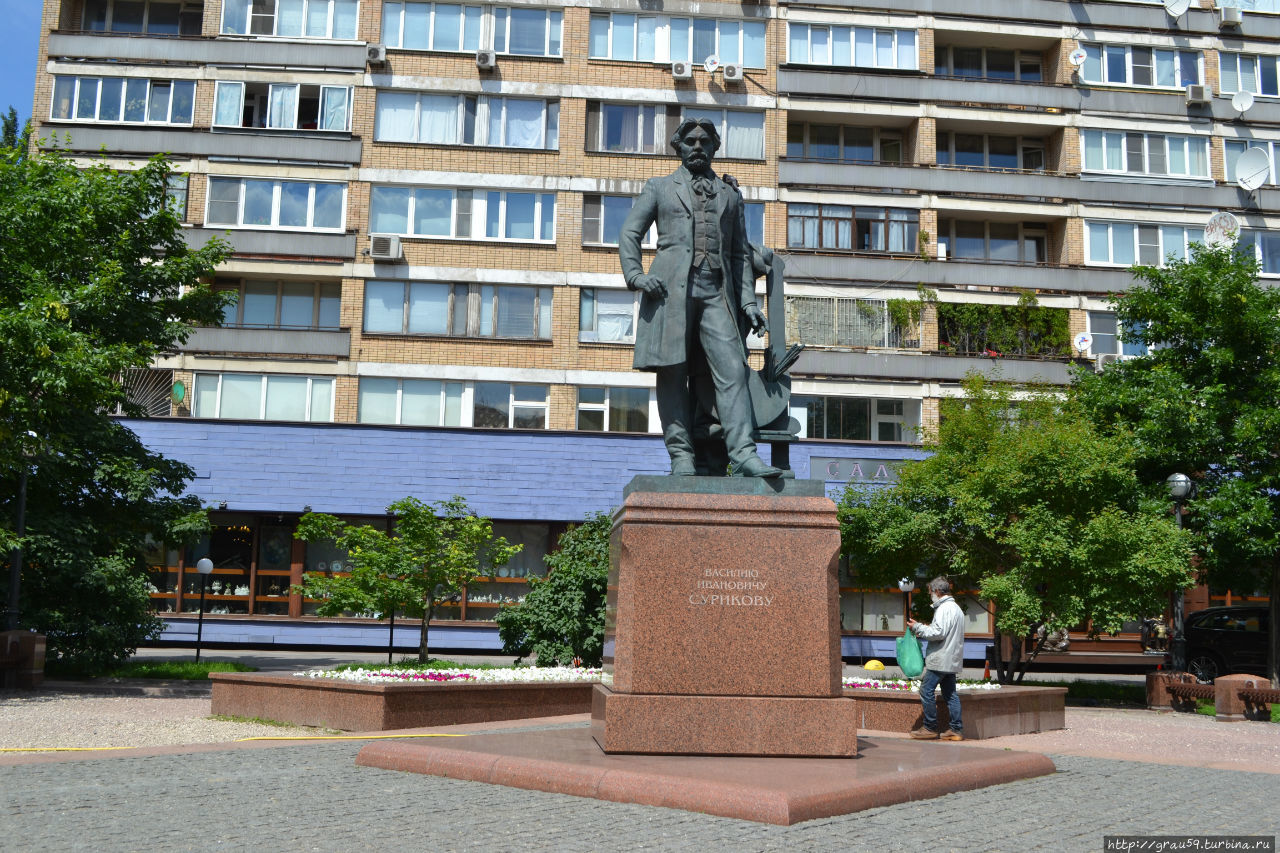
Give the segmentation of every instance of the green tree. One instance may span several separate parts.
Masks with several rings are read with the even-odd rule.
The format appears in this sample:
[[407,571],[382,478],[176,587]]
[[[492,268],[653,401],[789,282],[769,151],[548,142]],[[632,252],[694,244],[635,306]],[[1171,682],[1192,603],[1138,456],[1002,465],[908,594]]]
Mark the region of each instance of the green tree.
[[[0,422],[0,557],[7,577],[12,548],[22,546],[21,623],[48,635],[50,662],[88,670],[125,657],[159,625],[146,614],[148,602],[142,576],[149,533],[176,544],[203,522],[197,500],[176,498],[193,475],[191,468],[148,451],[111,413],[143,414],[127,397],[120,378],[186,339],[194,325],[220,322],[222,300],[205,283],[225,254],[220,242],[192,251],[182,239],[178,222],[162,205],[169,165],[159,157],[133,172],[116,172],[101,164],[82,169],[59,155],[0,150]],[[27,472],[26,536],[15,536],[17,487],[23,471]],[[19,441],[33,432],[34,442]]]
[[1162,268],[1135,267],[1136,285],[1113,303],[1117,318],[1128,337],[1152,348],[1147,356],[1115,363],[1100,373],[1081,375],[1077,392],[1084,410],[1103,430],[1132,442],[1140,478],[1160,485],[1170,473],[1189,474],[1197,485],[1197,495],[1187,504],[1186,525],[1196,533],[1196,551],[1209,579],[1217,586],[1244,591],[1270,589],[1271,630],[1268,672],[1274,686],[1280,681],[1280,480],[1280,290],[1260,284],[1251,246],[1245,254],[1197,247],[1189,260],[1172,261]]
[[351,525],[329,514],[307,513],[300,520],[295,536],[306,541],[331,541],[348,552],[353,569],[348,577],[308,573],[298,591],[322,600],[317,611],[322,615],[338,615],[346,611],[374,610],[392,619],[396,610],[411,618],[421,619],[419,661],[426,662],[429,657],[428,631],[436,600],[453,593],[482,574],[506,564],[524,546],[508,544],[504,537],[493,536],[491,520],[474,514],[461,496],[429,505],[411,496],[392,503],[386,510],[397,518],[392,533],[367,525]]
[[545,578],[530,577],[530,590],[520,604],[501,608],[496,618],[505,653],[520,657],[535,654],[539,665],[569,665],[578,657],[586,666],[598,666],[602,662],[607,582],[610,563],[609,544],[612,521],[610,515],[594,512],[580,525],[572,526],[559,537],[557,550],[545,558],[550,571]]
[[1009,386],[972,376],[965,382],[965,399],[944,400],[939,431],[931,457],[902,466],[897,484],[888,488],[849,486],[838,506],[843,549],[864,584],[892,587],[899,577],[947,575],[959,589],[975,589],[994,607],[997,651],[1002,637],[1012,638],[1012,655],[997,662],[1000,681],[1020,680],[1040,647],[1022,660],[1022,640],[1041,624],[1049,631],[1088,623],[1094,633],[1116,632],[1124,622],[1162,611],[1170,591],[1190,584],[1188,538],[1174,526],[1166,508],[1135,475],[1131,450],[1124,440],[1099,435],[1069,402],[1035,392],[1018,401]]
[[19,156],[24,155],[28,147],[31,130],[31,124],[29,119],[19,131],[19,117],[15,108],[10,106],[6,114],[0,118],[0,147],[7,151],[17,152]]

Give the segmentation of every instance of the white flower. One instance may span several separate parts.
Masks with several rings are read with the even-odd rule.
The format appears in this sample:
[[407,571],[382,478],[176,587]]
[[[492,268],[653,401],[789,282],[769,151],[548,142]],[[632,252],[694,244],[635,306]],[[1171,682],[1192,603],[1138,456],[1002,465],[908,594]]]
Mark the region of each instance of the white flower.
[[362,668],[343,670],[316,669],[294,673],[295,676],[360,683],[420,683],[424,684],[447,683],[548,683],[601,682],[605,674],[598,668],[558,666],[554,667],[515,667],[492,669],[466,669],[414,670],[379,668]]

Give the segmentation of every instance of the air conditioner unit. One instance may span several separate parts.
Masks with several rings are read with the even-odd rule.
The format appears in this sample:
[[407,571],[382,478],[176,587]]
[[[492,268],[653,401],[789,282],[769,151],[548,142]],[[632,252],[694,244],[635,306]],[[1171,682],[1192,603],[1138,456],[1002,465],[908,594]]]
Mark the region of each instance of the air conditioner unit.
[[402,256],[402,248],[400,238],[394,235],[371,235],[369,256],[375,260],[399,260]]
[[476,52],[475,61],[478,69],[485,71],[493,70],[496,66],[496,53],[492,50],[480,50]]
[[382,44],[368,44],[366,47],[366,55],[367,63],[371,66],[381,66],[386,64],[387,58],[386,47]]
[[723,78],[725,82],[742,82],[744,78],[743,69],[740,64],[732,63],[722,65]]
[[1100,354],[1095,356],[1095,372],[1102,372],[1106,366],[1117,362],[1121,357],[1117,354]]
[[690,63],[685,61],[673,61],[671,67],[671,71],[674,79],[683,80],[687,80],[692,79],[693,75],[692,67]]
[[1211,101],[1213,94],[1212,87],[1207,85],[1191,84],[1186,87],[1186,101],[1190,104],[1207,104]]
[[1231,29],[1236,30],[1241,28],[1243,20],[1242,15],[1242,11],[1239,7],[1229,6],[1223,6],[1220,11],[1220,29]]

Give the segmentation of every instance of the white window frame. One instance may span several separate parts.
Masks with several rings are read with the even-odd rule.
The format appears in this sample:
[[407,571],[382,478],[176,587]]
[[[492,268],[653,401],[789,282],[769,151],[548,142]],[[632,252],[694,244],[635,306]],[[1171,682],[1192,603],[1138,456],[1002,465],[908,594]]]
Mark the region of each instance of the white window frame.
[[[594,11],[590,16],[588,40],[589,59],[662,64],[673,61],[701,61],[705,58],[693,59],[694,21],[713,22],[716,31],[713,53],[724,62],[736,62],[747,68],[765,68],[767,60],[767,23],[757,18],[714,18],[660,15],[626,12]],[[631,18],[632,31],[631,50],[615,51],[615,32],[622,23],[621,18]],[[761,47],[758,55],[747,56],[748,26],[758,36]],[[641,36],[644,31],[652,31],[653,55],[641,55]],[[594,52],[596,36],[603,36],[607,48],[604,52]],[[729,27],[736,27],[736,45],[727,44]],[[676,47],[681,41],[685,47],[682,52]]]
[[[54,91],[50,106],[50,120],[102,124],[144,124],[189,127],[193,125],[196,87],[194,80],[157,80],[133,77],[104,77],[88,75],[57,75],[54,79]],[[145,118],[141,121],[125,118],[125,109],[129,83],[139,81],[146,84],[144,103]],[[103,80],[120,81],[121,90],[119,118],[101,118],[103,85]],[[77,115],[82,87],[86,81],[92,81],[96,84],[94,118],[82,118]],[[186,121],[176,122],[172,120],[174,106],[176,101],[175,90],[178,86],[189,87],[190,93],[191,115]],[[152,93],[157,86],[169,86],[165,117],[159,119],[152,116]],[[66,116],[58,116],[58,93],[66,81],[74,81],[70,86],[71,95]]]
[[[484,192],[475,192],[472,218],[473,238],[496,242],[536,243],[546,245],[556,243],[556,192],[531,192],[523,190],[489,190]],[[529,195],[534,197],[534,237],[508,236],[511,224],[508,220],[509,201],[513,195]],[[496,225],[499,235],[489,235],[490,209],[496,199],[499,208]],[[474,237],[480,223],[484,225],[481,237]],[[550,202],[550,218],[547,217],[548,198]],[[551,234],[550,239],[542,236],[549,230]]]
[[[363,333],[367,335],[384,335],[504,340],[552,340],[555,301],[553,288],[548,286],[505,284],[457,283],[426,281],[405,281],[389,279],[371,279],[366,282],[362,306],[367,306],[368,285],[402,285],[401,320],[400,330],[369,330],[367,319],[370,313],[366,307],[362,307]],[[444,332],[417,331],[410,328],[411,298],[413,285],[435,285],[449,288]],[[499,335],[504,293],[514,290],[533,292],[533,326],[529,334]],[[463,329],[456,328],[460,321],[466,324]]]
[[[313,282],[303,282],[283,280],[242,279],[234,287],[228,286],[229,282],[221,281],[215,282],[215,290],[236,293],[236,300],[228,307],[232,315],[229,319],[224,312],[224,328],[280,329],[292,329],[304,327],[286,327],[281,325],[281,314],[284,298],[284,286],[288,284],[309,283],[313,285],[312,297],[312,319],[310,325],[304,328],[309,330],[326,331],[335,331],[341,328],[341,310],[342,282],[330,282],[317,280]],[[243,318],[246,288],[251,284],[274,284],[276,288],[274,316],[271,323],[246,325]],[[332,326],[320,326],[320,314],[326,288],[332,293],[328,298],[336,300],[339,313],[339,321]]]
[[[579,292],[579,327],[578,342],[625,345],[635,344],[638,319],[639,294],[635,291],[600,288],[581,288]],[[627,294],[631,301],[631,314],[630,333],[615,340],[600,337],[599,293],[615,295]],[[588,324],[584,305],[589,299],[592,315]],[[606,314],[616,313],[621,316],[621,312],[606,312]],[[591,327],[584,330],[583,325],[588,325]]]
[[1267,152],[1270,163],[1270,170],[1267,183],[1274,185],[1278,183],[1276,166],[1277,158],[1277,141],[1268,140],[1243,139],[1227,137],[1224,141],[1224,168],[1226,179],[1229,183],[1234,183],[1237,179],[1236,163],[1244,150],[1236,151],[1231,150],[1243,145],[1243,149],[1258,147]]
[[[670,151],[669,136],[680,123],[681,117],[675,105],[630,103],[611,101],[593,101],[588,104],[587,115],[588,127],[587,134],[589,153],[623,154],[641,156],[667,155]],[[631,147],[620,147],[612,150],[605,147],[606,126],[606,108],[612,108],[637,111],[635,124],[636,136]],[[649,147],[645,145],[645,136],[652,136],[652,143]]]
[[[475,406],[474,392],[476,384],[506,385],[508,393],[507,408],[507,417],[508,421],[506,427],[476,427],[490,429],[531,429],[527,427],[516,427],[515,423],[517,407],[524,409],[538,409],[542,410],[543,430],[550,429],[550,386],[544,383],[530,382],[494,382],[485,381],[468,383],[473,396],[471,401],[470,414],[472,421],[470,425],[474,426]],[[546,389],[544,400],[521,400],[516,395],[517,387],[538,387]]]
[[[314,423],[334,422],[334,396],[336,385],[335,378],[330,376],[316,376],[306,375],[307,387],[305,414],[303,421],[282,421],[286,422],[299,422]],[[250,420],[266,420],[267,394],[270,377],[300,378],[298,374],[250,374],[233,372],[196,371],[192,378],[194,390],[202,377],[213,376],[217,378],[217,390],[215,396],[215,414],[211,417],[204,414],[197,415],[193,413],[193,417],[216,419],[222,419],[221,409],[222,405],[222,378],[229,375],[242,376],[257,376],[260,380],[259,412],[257,417]],[[312,405],[315,382],[326,382],[329,386],[329,399],[328,403],[329,417],[325,420],[312,420]]]
[[[438,239],[480,239],[473,236],[476,191],[469,189],[453,189],[441,187],[374,184],[370,188],[369,226],[371,233],[386,234],[398,234],[403,237],[412,237]],[[416,213],[417,190],[424,190],[449,193],[451,202],[449,221],[451,226],[448,234],[418,233],[412,229],[417,220]],[[406,211],[406,225],[408,230],[401,232],[373,228],[374,198],[377,190],[409,190],[409,202]]]
[[[1082,172],[1104,174],[1138,174],[1203,181],[1210,177],[1210,153],[1209,138],[1185,134],[1148,133],[1139,131],[1107,130],[1092,128],[1083,128],[1080,132],[1080,159]],[[1088,166],[1088,144],[1091,137],[1102,137],[1103,167]],[[1164,171],[1152,171],[1150,167],[1153,138],[1158,138],[1164,147],[1164,158],[1166,166]],[[1134,140],[1139,137],[1142,141],[1141,155],[1144,168],[1140,171],[1130,170],[1128,166]],[[1172,172],[1169,167],[1173,159],[1171,154],[1175,145],[1181,145],[1187,171],[1182,173]],[[1205,167],[1204,174],[1193,174],[1190,170],[1193,162],[1192,145],[1201,145],[1200,161]],[[1118,147],[1121,169],[1106,168],[1109,153],[1113,146]]]
[[[468,426],[468,410],[470,406],[470,384],[462,381],[425,378],[421,379],[408,379],[389,377],[366,376],[359,379],[357,391],[357,422],[363,424],[383,424],[431,427],[459,427]],[[440,384],[439,397],[439,418],[436,424],[416,423],[406,424],[403,419],[404,382],[436,382]],[[390,422],[365,418],[362,393],[364,383],[371,380],[396,383],[395,419]],[[448,423],[448,404],[450,387],[459,391],[457,399],[459,400],[458,423]]]
[[[1280,56],[1221,50],[1219,54],[1219,82],[1221,93],[1228,94],[1247,90],[1258,97],[1271,98],[1280,96]],[[1274,91],[1263,91],[1264,67],[1276,85]],[[1253,85],[1245,85],[1246,76],[1252,76]],[[1248,74],[1242,73],[1248,65]]]
[[[253,130],[299,130],[299,112],[304,88],[308,90],[316,90],[318,104],[316,128],[306,130],[306,132],[334,133],[350,131],[353,87],[326,84],[265,83],[268,88],[267,96],[266,117],[263,127],[253,126]],[[244,122],[246,95],[246,83],[239,81],[216,81],[214,109],[210,124],[216,128],[250,128]],[[275,89],[294,88],[293,113],[289,122],[284,124],[272,124],[271,117],[272,94]],[[344,125],[340,128],[325,128],[324,123],[326,97],[327,93],[338,93],[344,102]],[[221,123],[218,119],[223,102],[224,93],[233,93],[224,96],[234,98],[236,120],[234,124]]]
[[[718,159],[761,160],[765,158],[767,121],[764,111],[711,108],[699,106],[685,106],[682,112],[682,119],[692,116],[710,118],[715,118],[722,145],[717,152]],[[729,123],[731,114],[757,116],[760,120],[760,152],[744,156],[735,156],[728,153],[731,142],[729,134],[734,130]]]
[[[611,193],[583,193],[582,244],[586,246],[619,246],[617,241],[608,242],[604,238],[604,211],[605,199],[628,199],[633,207],[636,196]],[[641,246],[645,248],[655,248],[657,244],[656,221],[643,236]],[[593,201],[597,206],[598,216],[588,218],[588,207]],[[594,233],[588,233],[589,224],[594,224]]]
[[[916,30],[904,28],[845,26],[787,21],[787,63],[839,67],[865,67],[892,70],[919,70],[919,38]],[[871,63],[858,62],[858,43],[869,34]],[[880,62],[880,40],[885,37],[891,38],[890,54],[893,60],[888,64]],[[836,41],[847,41],[849,45],[849,62],[836,62]],[[910,50],[910,62],[900,62],[904,50]],[[909,35],[911,43],[909,49],[902,43]],[[802,44],[803,50],[795,50]]]
[[[1276,241],[1280,241],[1280,232],[1263,229],[1250,228],[1246,229],[1241,228],[1240,248],[1244,248],[1241,244],[1251,244],[1254,251],[1254,256],[1260,265],[1260,275],[1270,278],[1280,276],[1280,251],[1277,251],[1277,264],[1275,269],[1269,270],[1265,267],[1267,257],[1263,249],[1263,242],[1268,237]],[[1246,235],[1249,239],[1246,242]]]
[[[790,406],[789,411],[791,416],[796,418],[800,425],[800,438],[822,441],[856,441],[885,444],[896,443],[918,444],[921,419],[921,402],[919,398],[881,397],[869,397],[858,395],[819,392],[805,393],[793,393],[793,398],[807,398],[868,400],[869,415],[868,420],[868,439],[815,438],[808,434],[808,413],[807,404]],[[879,426],[883,422],[890,422],[900,426],[899,441],[882,441],[878,438]],[[878,414],[880,401],[900,403],[903,411],[901,417]],[[914,442],[906,438],[908,433],[916,435]]]
[[[480,49],[492,49],[498,54],[522,58],[530,57],[559,58],[563,56],[564,27],[562,9],[557,7],[503,6],[482,6],[477,4],[420,2],[416,0],[389,0],[383,5],[382,22],[382,39],[388,48],[400,50],[426,52],[473,53]],[[512,53],[510,49],[510,34],[513,11],[527,12],[536,11],[543,13],[543,53]],[[441,46],[436,43],[436,13],[439,6],[457,7],[461,8],[458,47]],[[427,35],[426,46],[405,47],[405,35],[406,9],[409,5],[426,7]]]
[[[515,6],[495,6],[486,8],[492,21],[486,30],[492,34],[492,40],[489,46],[498,54],[516,57],[540,57],[557,58],[563,56],[563,10],[556,8],[546,8]],[[511,32],[513,13],[517,11],[524,12],[534,11],[544,13],[543,53],[515,53],[511,51]]]
[[[1183,69],[1184,53],[1194,53],[1196,58],[1195,84],[1204,84],[1204,51],[1174,47],[1154,47],[1098,42],[1080,43],[1088,55],[1096,51],[1100,72],[1099,79],[1092,79],[1085,75],[1091,61],[1088,57],[1080,69],[1081,80],[1091,85],[1120,86],[1147,89],[1158,89],[1171,90],[1184,89],[1187,83],[1181,82],[1185,76]],[[1134,73],[1133,52],[1135,48],[1150,50],[1152,54],[1152,82],[1148,84],[1133,83]],[[1107,52],[1109,48],[1119,48],[1125,50],[1125,81],[1116,81],[1106,79],[1108,72]],[[1157,80],[1158,59],[1156,55],[1163,52],[1173,54],[1175,83],[1171,85],[1161,85]]]
[[[1044,65],[1042,53],[1034,51],[980,47],[964,45],[946,45],[935,49],[935,66],[934,71],[937,76],[956,77],[963,79],[979,79],[1005,83],[1037,83],[1044,82]],[[982,76],[958,75],[955,70],[954,52],[955,48],[980,50],[982,55]],[[991,76],[989,64],[989,53],[992,49],[1014,53],[1014,79]],[[1023,68],[1033,63],[1037,69],[1035,77],[1023,77]],[[945,73],[938,71],[938,65],[945,58],[946,67]]]
[[[1157,236],[1156,250],[1157,260],[1154,266],[1163,267],[1171,253],[1183,258],[1187,257],[1191,243],[1203,243],[1203,229],[1176,223],[1142,222],[1110,220],[1084,219],[1083,223],[1085,264],[1089,266],[1103,266],[1125,268],[1135,265],[1143,265],[1142,254],[1142,228],[1154,228]],[[1117,240],[1121,232],[1118,227],[1131,229],[1133,262],[1115,261]],[[1107,229],[1107,260],[1093,260],[1092,255],[1092,237],[1094,227]],[[1175,250],[1166,245],[1168,232],[1181,230],[1181,245]]]
[[[574,431],[626,434],[653,434],[660,431],[655,428],[657,420],[656,397],[653,389],[623,386],[593,385],[584,385],[576,388],[576,399]],[[644,433],[610,429],[611,398],[615,390],[643,390],[647,392],[648,401],[647,410],[647,425]],[[583,412],[603,412],[603,429],[599,430],[587,429],[579,426],[578,416]],[[604,393],[604,403],[584,403],[581,398],[581,391],[585,388],[602,389]]]
[[[947,257],[966,261],[1001,264],[1012,263],[1033,265],[1047,263],[1048,239],[1047,226],[1042,223],[1019,222],[1015,223],[1002,222],[998,224],[1015,224],[1017,228],[1019,258],[1015,262],[992,257],[990,232],[992,223],[989,219],[979,222],[983,227],[984,256],[980,258],[963,257],[955,253],[956,238],[954,225],[961,221],[951,217],[945,217],[938,220],[938,242],[947,246],[948,250]],[[1045,261],[1035,257],[1035,237],[1040,237],[1046,253]]]
[[[560,102],[556,99],[530,98],[515,98],[497,95],[450,95],[455,101],[455,113],[454,142],[421,141],[422,97],[439,97],[423,93],[415,96],[413,139],[389,137],[383,130],[380,108],[383,95],[415,94],[393,90],[380,90],[375,108],[375,141],[410,144],[509,148],[513,150],[548,151],[558,150],[558,138]],[[505,143],[507,127],[506,112],[508,100],[542,104],[541,146],[518,146]],[[501,110],[503,139],[495,141],[488,138],[494,109]],[[472,111],[467,109],[468,104],[474,104]],[[471,127],[467,126],[469,117],[473,123]]]
[[[206,195],[205,224],[212,227],[263,230],[303,231],[323,233],[345,233],[347,197],[347,186],[345,182],[314,181],[294,181],[278,179],[209,175]],[[279,224],[282,187],[285,183],[308,184],[308,226],[285,226]],[[270,224],[244,224],[246,184],[249,180],[273,183],[272,196],[272,220]],[[238,182],[237,223],[212,222],[209,218],[210,207],[213,203],[212,188],[214,180]],[[317,185],[339,186],[341,190],[342,200],[339,225],[331,227],[318,227],[314,225],[315,209],[315,192]]]
[[[219,27],[222,34],[255,37],[270,37],[294,39],[342,41],[356,41],[359,37],[360,5],[356,3],[352,17],[354,31],[347,35],[334,35],[338,4],[346,5],[349,0],[296,0],[302,4],[300,33],[283,34],[279,32],[281,0],[276,0],[270,15],[255,15],[253,11],[254,0],[223,0],[222,14]],[[312,7],[325,6],[326,25],[324,35],[307,34],[307,29],[311,19]],[[271,33],[254,33],[255,18],[271,19]],[[244,9],[244,18],[237,23],[228,24],[233,9],[241,5]]]

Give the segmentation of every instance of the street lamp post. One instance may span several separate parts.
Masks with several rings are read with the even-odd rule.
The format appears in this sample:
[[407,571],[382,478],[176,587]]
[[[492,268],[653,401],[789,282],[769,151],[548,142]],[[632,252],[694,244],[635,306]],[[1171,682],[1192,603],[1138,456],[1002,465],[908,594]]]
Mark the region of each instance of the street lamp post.
[[36,433],[28,431],[21,447],[22,462],[19,474],[15,524],[15,533],[17,541],[11,553],[8,604],[6,611],[6,630],[16,632],[19,628],[19,600],[21,585],[21,576],[24,553],[21,541],[25,534],[25,520],[28,470],[36,452]]
[[201,578],[200,599],[200,611],[198,615],[198,627],[195,660],[198,664],[200,659],[202,638],[202,625],[205,608],[205,594],[207,577],[212,572],[213,564],[209,558],[202,558],[195,564]]
[[910,617],[910,602],[911,594],[915,588],[915,584],[913,580],[903,577],[898,583],[899,588],[904,594],[904,621],[909,621]]
[[[1174,672],[1185,672],[1187,664],[1186,641],[1184,630],[1184,594],[1181,587],[1173,595],[1173,634],[1171,644],[1171,667]],[[1173,500],[1175,521],[1180,530],[1182,527],[1182,511],[1185,501],[1194,494],[1194,482],[1185,474],[1173,473],[1166,480],[1170,496]]]

